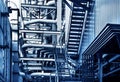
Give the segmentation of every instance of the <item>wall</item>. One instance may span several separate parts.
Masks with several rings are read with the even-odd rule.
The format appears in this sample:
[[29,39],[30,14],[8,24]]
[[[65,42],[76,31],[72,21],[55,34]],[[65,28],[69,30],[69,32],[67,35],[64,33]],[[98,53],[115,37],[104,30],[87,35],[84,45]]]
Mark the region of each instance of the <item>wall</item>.
[[97,36],[102,29],[104,28],[107,23],[120,24],[120,9],[119,11],[120,7],[120,0],[96,0],[96,18],[95,16],[96,20],[95,18],[96,22],[95,24],[97,24],[95,26],[96,30],[95,35]]
[[10,58],[11,54],[10,55],[11,47],[11,39],[10,28],[10,24],[8,18],[7,7],[4,3],[5,0],[3,1],[4,0],[0,0],[0,82],[10,82],[10,78],[11,68],[10,67],[11,63],[9,62],[11,62]]

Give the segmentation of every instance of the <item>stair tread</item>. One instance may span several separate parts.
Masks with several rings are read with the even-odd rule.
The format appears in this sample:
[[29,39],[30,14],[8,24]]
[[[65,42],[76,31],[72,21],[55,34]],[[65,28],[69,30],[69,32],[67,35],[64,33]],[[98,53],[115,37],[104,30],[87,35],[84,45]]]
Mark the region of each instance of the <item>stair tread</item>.
[[81,33],[82,32],[78,33],[71,33],[70,31],[70,35],[80,35]]

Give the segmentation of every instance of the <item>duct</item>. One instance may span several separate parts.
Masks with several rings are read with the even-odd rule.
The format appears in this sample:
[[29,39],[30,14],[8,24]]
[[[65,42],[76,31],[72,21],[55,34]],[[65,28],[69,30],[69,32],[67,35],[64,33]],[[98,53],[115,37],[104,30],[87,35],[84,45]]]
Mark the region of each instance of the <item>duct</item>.
[[43,58],[19,58],[19,60],[23,60],[30,61],[55,61],[55,59]]
[[24,44],[23,43],[22,48],[31,47],[36,47],[37,48],[41,47],[52,48],[56,48],[54,47],[59,48],[64,48],[64,46],[56,45],[57,46],[50,44],[26,44],[28,43]]
[[28,21],[24,21],[24,25],[28,25],[38,23],[57,23],[57,20],[44,19],[33,19],[35,20]]

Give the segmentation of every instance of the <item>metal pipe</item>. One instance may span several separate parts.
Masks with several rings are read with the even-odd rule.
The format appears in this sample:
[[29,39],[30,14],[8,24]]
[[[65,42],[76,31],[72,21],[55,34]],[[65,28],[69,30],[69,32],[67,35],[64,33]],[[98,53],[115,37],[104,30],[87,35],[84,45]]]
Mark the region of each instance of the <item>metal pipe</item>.
[[35,19],[28,21],[24,21],[24,25],[28,25],[38,23],[57,23],[57,20],[44,19]]
[[20,29],[19,32],[21,33],[25,33],[23,32],[28,33],[40,33],[47,34],[56,35],[57,34],[58,35],[59,34],[60,36],[61,32],[59,31],[50,31],[38,30],[30,30]]
[[[41,47],[54,48],[54,45],[50,44],[26,44],[28,43],[24,44],[23,43],[22,48],[31,47],[37,47],[37,48]],[[56,45],[56,48],[64,48],[64,46]]]
[[54,0],[47,2],[46,5],[54,5],[55,4],[55,0]]
[[[45,73],[39,72],[35,72],[30,74],[32,75],[30,76],[56,76],[56,73]],[[62,75],[60,76],[69,77],[70,75],[65,74],[67,75]]]
[[19,60],[23,60],[30,61],[55,61],[55,59],[43,58],[19,58]]
[[50,70],[55,71],[55,68],[51,67],[36,67],[30,66],[32,67],[28,66],[23,68],[25,69],[23,70],[32,70],[30,71],[35,70]]

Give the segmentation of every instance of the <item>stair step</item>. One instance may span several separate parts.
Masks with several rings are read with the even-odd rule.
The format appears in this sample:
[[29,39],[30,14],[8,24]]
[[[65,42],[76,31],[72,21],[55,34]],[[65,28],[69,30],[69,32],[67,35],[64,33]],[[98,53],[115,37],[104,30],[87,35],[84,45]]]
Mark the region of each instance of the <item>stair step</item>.
[[79,16],[77,17],[78,16],[74,16],[73,15],[72,20],[80,21],[78,20],[84,20],[84,18]]
[[84,25],[80,24],[71,24],[71,27],[79,26],[80,27]]
[[73,32],[68,33],[71,35],[81,35],[81,32],[77,33]]
[[71,14],[74,15],[80,16],[83,15],[84,17],[85,13],[83,10],[78,10],[80,11],[75,11]]
[[80,39],[80,37],[70,37],[68,38],[75,39]]
[[68,36],[71,38],[80,38],[80,36],[70,35],[72,36]]
[[72,25],[70,29],[81,29],[82,31],[82,25],[80,26],[76,26]]
[[74,49],[72,48],[77,49],[80,47],[78,46],[70,46],[69,44],[68,49]]
[[68,43],[68,45],[73,45],[76,46],[74,45],[79,46],[79,44],[72,44]]
[[68,52],[69,55],[73,55],[78,54],[78,52]]
[[68,49],[68,52],[78,52],[78,49]]
[[70,33],[76,33],[81,34],[81,31],[76,31],[70,30]]
[[70,42],[70,41],[67,43],[72,44],[79,44],[79,41],[75,42]]
[[74,39],[69,39],[68,42],[80,42],[80,40],[76,39],[78,40]]
[[70,30],[73,31],[82,31],[82,28],[71,27]]
[[83,25],[84,20],[75,21],[77,20],[73,20],[72,19],[71,24],[79,24],[79,26],[82,22]]
[[82,7],[78,6],[79,7],[75,6],[72,8],[77,9],[84,9]]

